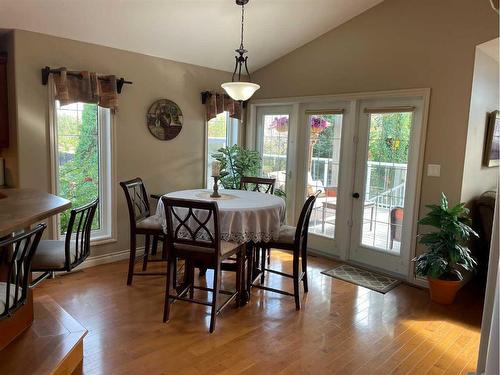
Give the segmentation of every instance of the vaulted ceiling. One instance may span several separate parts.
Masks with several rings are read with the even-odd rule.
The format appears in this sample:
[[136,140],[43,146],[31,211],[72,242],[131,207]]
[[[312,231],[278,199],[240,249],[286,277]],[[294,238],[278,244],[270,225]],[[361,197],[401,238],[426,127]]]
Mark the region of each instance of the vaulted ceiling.
[[[239,45],[240,9],[233,0],[43,0],[0,0],[0,28],[28,30],[165,58],[223,70],[233,71],[234,51]],[[354,17],[377,4],[383,0],[251,0],[246,7],[245,46],[249,51],[249,69],[254,71]]]

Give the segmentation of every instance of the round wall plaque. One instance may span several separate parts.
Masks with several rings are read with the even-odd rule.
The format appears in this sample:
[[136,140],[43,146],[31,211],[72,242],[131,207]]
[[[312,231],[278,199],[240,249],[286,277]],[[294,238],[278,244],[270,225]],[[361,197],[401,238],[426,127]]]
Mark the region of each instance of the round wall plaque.
[[161,140],[170,140],[176,137],[180,132],[182,128],[183,118],[182,112],[177,104],[167,99],[160,99],[153,103],[150,107],[147,113],[147,125],[152,135]]

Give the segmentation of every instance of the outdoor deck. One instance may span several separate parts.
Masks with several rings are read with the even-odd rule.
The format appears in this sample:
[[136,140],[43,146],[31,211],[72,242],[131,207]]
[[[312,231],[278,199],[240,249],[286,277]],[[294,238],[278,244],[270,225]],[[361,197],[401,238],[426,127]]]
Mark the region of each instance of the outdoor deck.
[[[371,220],[371,207],[365,208],[364,217],[362,243],[367,246],[374,247],[389,252],[394,252],[398,253],[400,249],[400,241],[394,241],[391,250],[390,245],[390,209],[376,205],[373,205],[373,220]],[[320,201],[315,207],[310,220],[310,233],[322,235],[333,238],[335,229],[335,209],[326,209],[325,216],[325,220],[323,223],[323,206]]]

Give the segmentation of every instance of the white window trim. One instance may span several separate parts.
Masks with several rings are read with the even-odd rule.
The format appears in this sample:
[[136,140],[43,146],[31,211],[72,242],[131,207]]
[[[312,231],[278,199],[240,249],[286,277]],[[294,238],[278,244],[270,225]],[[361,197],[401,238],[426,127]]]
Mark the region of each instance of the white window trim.
[[[237,144],[241,144],[240,140],[241,138],[241,134],[240,127],[241,121],[233,118],[229,116],[229,112],[226,111],[226,143],[229,145]],[[203,163],[204,167],[203,178],[203,188],[207,187],[207,177],[206,169],[208,165],[208,131],[209,121],[205,119],[205,133],[204,152]]]
[[[116,226],[116,192],[113,183],[116,179],[115,146],[115,134],[114,117],[111,111],[104,108],[98,107],[99,135],[99,144],[101,156],[105,152],[106,157],[99,157],[99,174],[101,177],[101,170],[110,177],[103,179],[100,178],[99,189],[99,205],[101,224],[101,229],[97,230],[91,232],[91,243],[94,245],[115,242]],[[57,133],[57,113],[53,78],[49,77],[49,145],[51,173],[51,193],[57,195],[59,190],[58,150],[57,145],[58,134]],[[60,215],[54,215],[50,221],[50,234],[52,239],[64,239],[64,235],[59,234],[59,221]],[[105,127],[101,126],[101,122],[105,119],[109,122],[109,126]]]

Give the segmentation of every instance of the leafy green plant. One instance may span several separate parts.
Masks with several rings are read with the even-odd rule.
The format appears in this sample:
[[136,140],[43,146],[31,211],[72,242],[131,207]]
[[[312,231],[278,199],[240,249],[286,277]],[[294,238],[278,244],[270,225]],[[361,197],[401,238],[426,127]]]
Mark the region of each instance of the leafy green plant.
[[275,195],[284,199],[286,198],[286,192],[283,190],[279,188],[276,188],[274,191],[274,195]]
[[470,227],[470,217],[469,212],[464,203],[460,203],[450,208],[446,196],[442,193],[440,205],[427,205],[430,210],[426,216],[419,221],[419,224],[431,226],[439,230],[432,232],[419,235],[419,242],[427,247],[428,251],[413,259],[416,263],[416,273],[421,276],[427,276],[433,278],[445,280],[463,280],[460,267],[468,271],[473,271],[477,265],[476,260],[472,257],[469,248],[464,244],[473,236],[478,237],[477,233]]
[[212,157],[221,162],[221,169],[220,180],[225,189],[239,189],[240,180],[242,176],[256,176],[261,167],[261,157],[258,151],[250,150],[241,147],[237,145],[234,145],[218,149],[218,153],[212,155]]

